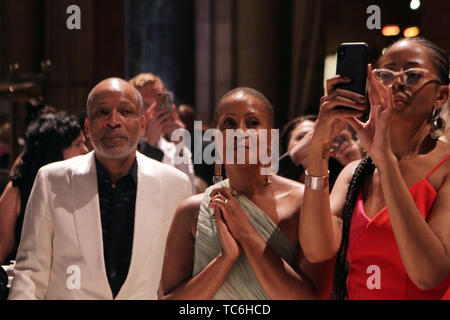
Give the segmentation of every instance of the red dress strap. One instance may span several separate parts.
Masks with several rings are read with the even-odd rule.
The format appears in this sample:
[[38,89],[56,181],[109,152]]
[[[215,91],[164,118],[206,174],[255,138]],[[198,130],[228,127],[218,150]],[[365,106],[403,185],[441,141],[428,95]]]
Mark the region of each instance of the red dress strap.
[[447,155],[444,159],[439,162],[437,166],[430,171],[425,178],[426,179],[428,179],[431,174],[439,168],[450,156],[450,154],[447,154]]

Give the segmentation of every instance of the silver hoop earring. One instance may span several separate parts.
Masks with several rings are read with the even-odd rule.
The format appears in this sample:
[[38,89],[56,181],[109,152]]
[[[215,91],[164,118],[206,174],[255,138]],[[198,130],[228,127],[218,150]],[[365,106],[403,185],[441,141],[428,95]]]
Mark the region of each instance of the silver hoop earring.
[[445,120],[438,114],[440,114],[440,110],[436,109],[434,109],[432,116],[430,134],[431,138],[436,140],[440,138],[444,133],[445,125]]

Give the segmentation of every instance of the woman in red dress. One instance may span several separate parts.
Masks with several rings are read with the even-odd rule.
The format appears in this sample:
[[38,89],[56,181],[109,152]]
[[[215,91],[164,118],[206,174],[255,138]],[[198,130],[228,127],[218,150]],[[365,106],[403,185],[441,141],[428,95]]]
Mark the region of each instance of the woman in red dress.
[[[364,123],[359,120],[367,106],[365,97],[349,91],[335,88],[336,84],[351,81],[343,77],[337,76],[327,81],[327,93],[321,100],[321,107],[310,150],[303,206],[299,224],[299,239],[306,258],[311,262],[326,261],[337,254],[335,273],[335,294],[338,299],[442,299],[450,284],[450,145],[438,139],[446,126],[438,112],[449,97],[449,61],[446,53],[422,37],[398,40],[380,57],[375,70],[368,66],[370,114],[369,120]],[[341,172],[330,196],[327,181],[329,147],[333,133],[344,122],[350,124],[357,132],[362,144],[368,152],[369,157],[350,164]]]

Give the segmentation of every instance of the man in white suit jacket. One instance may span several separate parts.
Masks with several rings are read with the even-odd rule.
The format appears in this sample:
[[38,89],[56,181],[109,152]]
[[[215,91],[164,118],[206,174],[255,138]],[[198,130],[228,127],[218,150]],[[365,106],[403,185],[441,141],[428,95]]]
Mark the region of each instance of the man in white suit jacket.
[[[191,185],[186,175],[176,169],[148,158],[136,151],[139,137],[145,127],[145,119],[142,115],[142,100],[138,92],[124,80],[114,78],[103,81],[94,88],[88,98],[88,118],[85,125],[94,147],[94,152],[45,166],[38,173],[27,205],[21,241],[17,255],[13,281],[9,299],[156,299],[162,267],[166,238],[177,204],[192,193]],[[113,297],[105,266],[96,159],[111,177],[112,185],[129,172],[133,164],[137,162],[137,184],[131,258],[127,275],[117,295]]]

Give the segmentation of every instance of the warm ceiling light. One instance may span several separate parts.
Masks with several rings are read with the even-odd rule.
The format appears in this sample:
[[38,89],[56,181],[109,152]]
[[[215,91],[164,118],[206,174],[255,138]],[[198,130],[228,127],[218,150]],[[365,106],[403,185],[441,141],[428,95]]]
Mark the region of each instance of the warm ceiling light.
[[395,36],[399,34],[400,33],[400,29],[398,25],[387,25],[382,28],[382,34],[385,36]]
[[410,3],[410,7],[412,10],[416,10],[420,7],[421,3],[420,0],[411,0]]
[[409,27],[404,30],[403,35],[408,38],[418,36],[420,32],[418,27],[414,26],[413,27]]

